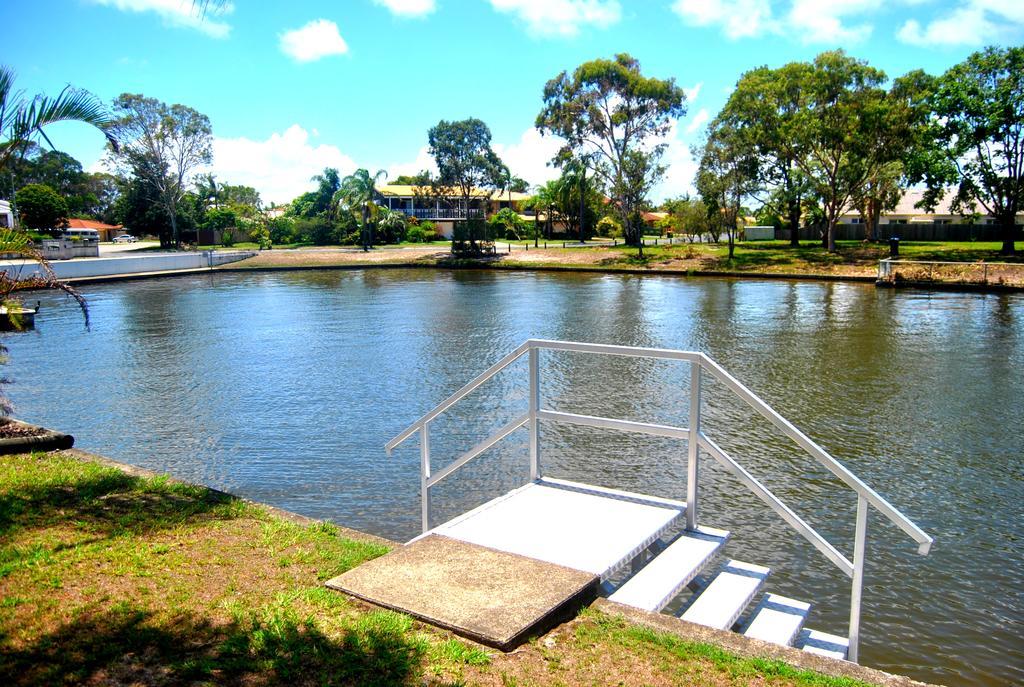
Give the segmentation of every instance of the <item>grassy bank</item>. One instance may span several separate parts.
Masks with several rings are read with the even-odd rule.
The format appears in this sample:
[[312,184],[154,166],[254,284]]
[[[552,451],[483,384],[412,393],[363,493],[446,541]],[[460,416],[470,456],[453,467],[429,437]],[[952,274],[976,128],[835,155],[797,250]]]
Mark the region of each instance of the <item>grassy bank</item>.
[[[758,274],[828,277],[848,277],[869,278],[877,276],[879,260],[888,256],[888,246],[857,241],[838,242],[838,253],[828,253],[815,242],[805,242],[798,248],[791,248],[785,241],[737,243],[733,258],[729,259],[727,246],[719,244],[691,244],[681,243],[648,245],[640,259],[635,248],[606,245],[561,248],[561,243],[550,243],[548,249],[513,243],[509,252],[508,244],[500,243],[497,256],[479,264],[503,267],[547,267],[589,269]],[[448,257],[445,246],[426,246],[399,250],[376,250],[369,253],[322,250],[280,250],[266,251],[251,259],[230,265],[229,269],[288,267],[322,267],[385,264],[417,266],[444,263]],[[966,262],[1010,262],[1020,266],[1007,268],[1007,280],[1024,282],[1024,257],[1018,256],[1007,260],[999,255],[1000,244],[976,242],[908,242],[901,244],[901,258],[911,260]],[[1017,249],[1024,252],[1023,243]]]
[[267,509],[222,494],[160,478],[138,477],[64,453],[0,457],[0,685],[102,684],[131,685],[204,684],[272,685],[441,684],[529,685],[549,684],[854,686],[863,683],[797,669],[772,659],[742,658],[706,644],[690,642],[593,610],[509,655],[486,650],[392,612],[375,610],[323,588],[323,581],[386,551],[386,546],[327,524],[298,524]]

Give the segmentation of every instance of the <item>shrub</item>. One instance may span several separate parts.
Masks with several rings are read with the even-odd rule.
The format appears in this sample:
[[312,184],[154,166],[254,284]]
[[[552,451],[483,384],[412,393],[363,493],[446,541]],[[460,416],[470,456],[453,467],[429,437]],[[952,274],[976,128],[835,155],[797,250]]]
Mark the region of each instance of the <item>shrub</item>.
[[272,247],[271,235],[269,229],[265,226],[259,226],[251,232],[251,237],[259,246],[260,250],[270,250]]
[[420,226],[410,226],[406,233],[406,241],[414,243],[425,243],[433,240],[433,233],[426,230]]
[[491,231],[491,236],[502,236],[509,240],[518,240],[524,236],[528,230],[528,225],[520,218],[516,212],[508,208],[504,208],[492,216],[488,221],[488,225]]
[[615,219],[611,217],[604,217],[597,223],[596,230],[597,235],[604,237],[610,237],[621,238],[623,235],[623,230],[621,224]]
[[269,220],[268,225],[270,240],[275,244],[287,244],[295,242],[294,227],[294,221],[288,217],[279,217]]
[[295,218],[294,223],[294,236],[297,242],[319,245],[327,245],[338,242],[334,224],[322,216],[313,218]]

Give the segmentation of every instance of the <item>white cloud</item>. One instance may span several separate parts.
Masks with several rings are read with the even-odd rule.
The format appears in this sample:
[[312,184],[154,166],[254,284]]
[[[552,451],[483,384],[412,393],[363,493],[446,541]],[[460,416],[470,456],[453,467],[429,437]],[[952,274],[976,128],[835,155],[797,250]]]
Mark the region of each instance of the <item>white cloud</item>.
[[689,123],[686,129],[686,134],[694,134],[709,118],[709,111],[705,108],[701,108]]
[[429,153],[428,147],[424,146],[419,150],[415,159],[410,162],[395,163],[387,167],[388,179],[392,180],[401,175],[414,176],[423,171],[427,171],[433,174],[437,174],[437,169],[434,159]]
[[621,17],[621,7],[618,0],[490,0],[491,5],[499,12],[515,14],[518,18],[526,23],[530,33],[545,36],[576,36],[582,26],[590,25],[604,27],[617,23]]
[[[770,34],[794,38],[804,43],[857,43],[869,37],[874,27],[869,22],[849,23],[858,17],[876,12],[883,6],[883,0],[794,0],[787,3],[773,0],[675,0],[671,8],[689,25],[702,27],[719,26],[724,34],[732,40]],[[991,0],[1002,2],[1007,0]]]
[[310,178],[327,167],[337,168],[342,176],[352,173],[358,167],[351,158],[332,145],[311,145],[309,133],[298,124],[294,124],[281,133],[273,133],[267,140],[257,141],[246,138],[214,138],[212,171],[220,180],[228,183],[252,186],[259,192],[264,203],[274,202],[285,203],[313,187]]
[[[539,131],[531,127],[523,132],[519,139],[510,143],[492,142],[493,149],[514,175],[524,179],[532,185],[538,185],[557,177],[560,173],[557,169],[548,165],[561,146],[561,139],[553,136],[542,136]],[[418,151],[414,161],[396,163],[387,167],[388,178],[392,180],[400,175],[414,175],[425,170],[437,174],[437,166],[426,145]]]
[[1019,37],[1024,31],[1024,4],[1018,0],[967,0],[944,16],[934,19],[924,26],[916,19],[907,20],[896,34],[898,39],[909,44],[925,47],[940,45],[980,45],[993,43],[995,39]]
[[844,17],[877,11],[882,5],[882,0],[832,0],[826,3],[819,0],[794,0],[787,19],[791,29],[796,31],[804,43],[857,43],[866,39],[872,34],[873,26],[869,23],[861,23],[851,26],[844,23]]
[[688,105],[692,105],[698,98],[701,90],[705,82],[699,82],[690,88],[683,88],[686,95],[686,101]]
[[728,38],[735,39],[755,36],[768,32],[778,31],[778,24],[772,17],[772,8],[769,0],[676,0],[671,8],[689,25],[702,26],[721,25],[723,31]]
[[325,19],[317,19],[310,22],[298,29],[287,31],[280,36],[280,47],[283,52],[299,62],[308,62],[318,60],[327,56],[344,54],[348,52],[347,44],[340,34],[337,24]]
[[667,167],[665,176],[659,184],[652,190],[651,199],[657,202],[688,193],[692,195],[696,193],[695,179],[699,161],[695,159],[691,151],[691,145],[693,141],[692,132],[687,128],[686,132],[681,131],[681,122],[675,121],[662,141],[668,145],[661,162]]
[[392,14],[404,17],[422,17],[434,11],[436,6],[434,0],[373,0],[375,4],[386,7]]
[[548,165],[562,145],[562,139],[551,135],[542,136],[537,129],[531,127],[524,132],[518,141],[507,145],[498,143],[492,145],[495,151],[515,176],[525,179],[532,185],[538,185],[555,178],[559,176],[559,170]]
[[194,29],[214,38],[226,38],[232,29],[230,25],[218,19],[233,12],[235,6],[229,2],[216,6],[211,5],[205,11],[187,0],[91,0],[96,4],[115,8],[122,11],[139,13],[152,12],[161,17],[165,25],[176,27]]

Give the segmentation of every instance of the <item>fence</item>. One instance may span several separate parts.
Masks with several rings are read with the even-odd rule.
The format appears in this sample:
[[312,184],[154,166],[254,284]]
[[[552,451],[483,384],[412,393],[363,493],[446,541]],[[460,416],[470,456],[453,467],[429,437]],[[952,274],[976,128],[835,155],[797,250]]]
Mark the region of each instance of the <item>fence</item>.
[[1003,263],[929,261],[885,259],[879,262],[878,282],[895,284],[902,282],[927,283],[943,283],[1024,286],[1024,264]]
[[[946,223],[879,224],[877,239],[885,241],[894,236],[907,241],[1002,241],[1002,227],[992,224]],[[836,240],[864,240],[869,238],[867,224],[839,224],[836,228]],[[820,225],[809,225],[799,228],[799,240],[820,240],[824,227]],[[776,229],[774,237],[778,240],[790,240],[790,229]],[[1021,225],[1016,225],[1016,240],[1024,240],[1024,232]]]

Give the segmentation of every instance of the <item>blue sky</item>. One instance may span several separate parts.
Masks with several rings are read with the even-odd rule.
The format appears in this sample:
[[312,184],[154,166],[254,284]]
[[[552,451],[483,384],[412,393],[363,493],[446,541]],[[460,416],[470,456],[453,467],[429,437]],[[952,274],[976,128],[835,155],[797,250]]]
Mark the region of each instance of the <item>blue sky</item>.
[[[555,174],[545,164],[558,144],[532,130],[545,80],[586,60],[627,51],[639,59],[646,75],[675,78],[690,93],[689,111],[669,135],[669,174],[655,195],[662,197],[687,191],[694,172],[688,146],[699,137],[702,124],[718,111],[738,77],[752,67],[812,59],[819,51],[840,47],[895,76],[917,67],[938,74],[982,46],[1020,44],[1024,38],[1024,2],[1017,0],[379,0],[264,2],[237,0],[198,17],[190,0],[40,0],[4,3],[0,17],[6,36],[2,60],[18,72],[18,85],[29,93],[55,94],[68,82],[109,100],[126,91],[192,106],[211,117],[215,138],[214,171],[222,181],[254,185],[267,201],[285,202],[309,186],[308,178],[328,164],[349,173],[357,166],[409,174],[427,166],[426,131],[439,120],[476,116],[490,124],[497,150],[516,173],[536,184]],[[103,155],[103,136],[85,126],[67,124],[52,128],[52,141],[95,170]]]

